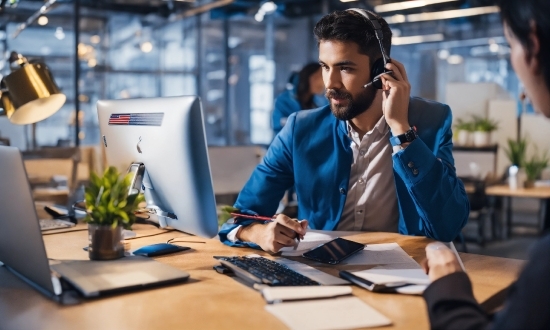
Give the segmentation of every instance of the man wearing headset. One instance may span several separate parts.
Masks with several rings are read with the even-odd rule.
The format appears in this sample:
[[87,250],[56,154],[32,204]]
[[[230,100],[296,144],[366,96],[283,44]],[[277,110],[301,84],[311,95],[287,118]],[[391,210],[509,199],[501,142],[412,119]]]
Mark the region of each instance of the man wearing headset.
[[235,205],[241,212],[262,215],[273,215],[285,190],[294,185],[297,193],[299,217],[301,222],[279,214],[272,222],[240,221],[240,225],[226,223],[219,232],[220,239],[228,245],[258,247],[275,253],[285,246],[294,246],[294,238],[305,235],[306,229],[372,231],[398,232],[402,234],[427,236],[442,241],[449,241],[455,238],[467,221],[469,210],[468,200],[461,181],[456,177],[452,152],[451,112],[448,106],[423,99],[410,97],[410,87],[404,66],[396,60],[390,61],[391,31],[385,21],[376,14],[358,9],[337,11],[323,17],[313,29],[319,46],[319,58],[329,106],[291,115],[283,129],[273,141],[263,160],[255,170],[241,192]]

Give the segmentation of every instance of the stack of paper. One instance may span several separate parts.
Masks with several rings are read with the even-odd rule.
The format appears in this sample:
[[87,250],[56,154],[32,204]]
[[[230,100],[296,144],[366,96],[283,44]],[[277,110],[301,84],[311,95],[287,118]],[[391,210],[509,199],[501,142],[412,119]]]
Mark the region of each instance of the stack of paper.
[[277,317],[291,329],[310,329],[314,330],[335,329],[348,329],[370,327],[377,327],[392,324],[389,319],[356,297],[346,297],[339,298],[294,302],[266,305],[265,309]]

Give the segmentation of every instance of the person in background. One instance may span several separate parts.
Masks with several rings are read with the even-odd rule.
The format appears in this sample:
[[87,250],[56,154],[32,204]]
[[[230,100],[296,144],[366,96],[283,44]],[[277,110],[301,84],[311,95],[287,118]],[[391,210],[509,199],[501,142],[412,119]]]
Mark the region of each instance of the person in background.
[[324,106],[328,104],[328,100],[324,96],[324,86],[321,73],[321,68],[319,63],[309,63],[303,67],[299,73],[294,73],[291,77],[289,83],[293,88],[286,90],[276,98],[274,108],[272,115],[272,121],[274,136],[278,134],[286,123],[287,119],[291,114],[301,110],[312,109]]
[[272,222],[266,223],[245,219],[224,224],[219,233],[220,240],[229,246],[261,248],[266,251],[277,252],[282,248],[295,245],[294,237],[306,235],[306,228],[322,230],[396,232],[406,235],[426,236],[443,241],[451,241],[457,237],[469,217],[469,204],[462,182],[457,178],[452,153],[452,113],[447,105],[411,96],[411,88],[404,65],[394,59],[389,60],[392,33],[386,21],[377,14],[359,9],[334,12],[323,17],[315,26],[314,33],[318,42],[319,56],[323,79],[330,105],[313,110],[299,111],[291,115],[280,133],[275,137],[262,161],[256,168],[240,193],[234,207],[244,213],[271,216],[275,213],[284,192],[292,186],[296,187],[299,222],[280,213]]
[[[484,312],[474,297],[470,280],[462,270],[453,252],[440,243],[432,243],[426,247],[427,271],[432,282],[423,294],[426,301],[432,330],[433,329],[550,329],[550,234],[546,233],[531,250],[530,259],[518,279],[509,289],[509,295],[502,310],[494,315],[489,315]],[[511,50],[510,56],[512,65],[535,109],[546,117],[550,117],[550,32],[550,1],[546,0],[498,0],[505,34]]]

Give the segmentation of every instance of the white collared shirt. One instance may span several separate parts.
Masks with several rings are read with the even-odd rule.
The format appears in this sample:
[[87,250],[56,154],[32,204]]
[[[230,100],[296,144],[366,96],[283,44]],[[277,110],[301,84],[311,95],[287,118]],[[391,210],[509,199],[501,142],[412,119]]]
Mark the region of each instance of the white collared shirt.
[[365,134],[362,139],[347,121],[348,135],[352,141],[350,146],[353,151],[353,161],[351,166],[347,197],[337,230],[356,231],[374,231],[397,232],[399,215],[394,177],[392,155],[393,149],[389,141],[390,135],[390,129],[383,115],[373,129]]

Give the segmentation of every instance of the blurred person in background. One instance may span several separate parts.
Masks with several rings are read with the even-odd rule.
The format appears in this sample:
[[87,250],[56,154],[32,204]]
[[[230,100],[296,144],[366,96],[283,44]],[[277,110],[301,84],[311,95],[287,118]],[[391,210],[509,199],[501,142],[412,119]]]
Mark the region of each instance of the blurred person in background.
[[276,98],[272,117],[272,121],[274,136],[278,134],[285,124],[289,115],[298,111],[317,108],[327,105],[328,101],[324,96],[324,85],[321,72],[321,68],[319,63],[308,63],[297,73],[291,75],[289,83],[292,87],[284,91]]

